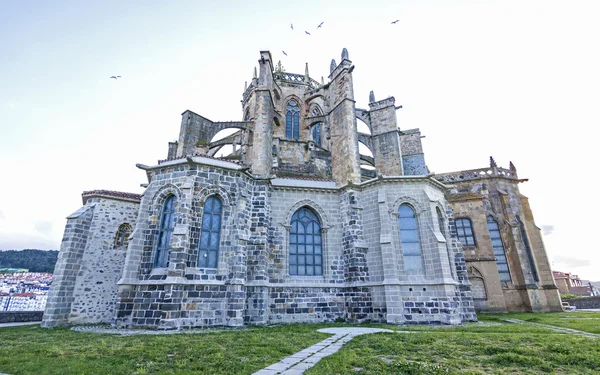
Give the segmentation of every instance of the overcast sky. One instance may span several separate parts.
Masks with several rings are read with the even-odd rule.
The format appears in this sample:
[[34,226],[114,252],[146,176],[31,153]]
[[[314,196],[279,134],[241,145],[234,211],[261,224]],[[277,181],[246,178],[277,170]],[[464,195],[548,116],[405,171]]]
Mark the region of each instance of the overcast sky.
[[421,128],[427,166],[436,173],[488,167],[490,155],[504,168],[513,161],[521,178],[529,178],[520,191],[529,197],[537,225],[543,230],[545,244],[553,269],[579,274],[584,279],[600,280],[600,245],[592,238],[597,228],[593,219],[600,211],[595,168],[599,159],[595,152],[600,115],[599,1],[482,1],[270,1],[55,1],[0,0],[0,239],[0,249],[59,249],[66,216],[80,207],[82,190],[106,189],[141,193],[146,174],[135,167],[135,163],[154,164],[167,156],[167,143],[178,138],[181,113],[187,108],[214,121],[242,120],[241,99],[245,81],[250,81],[261,50],[270,50],[275,61],[281,60],[286,72],[304,73],[305,62],[309,64],[310,75],[317,80],[327,76],[332,57],[339,63],[341,50],[346,47],[353,62],[356,106],[366,108],[370,89],[379,100],[392,95],[403,108],[397,112],[400,129]]

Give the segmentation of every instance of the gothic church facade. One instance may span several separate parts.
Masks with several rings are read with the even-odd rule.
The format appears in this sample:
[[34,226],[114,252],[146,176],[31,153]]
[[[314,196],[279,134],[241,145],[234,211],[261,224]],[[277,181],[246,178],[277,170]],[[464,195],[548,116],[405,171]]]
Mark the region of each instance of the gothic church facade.
[[[167,158],[154,165],[136,165],[147,172],[148,182],[142,195],[103,190],[83,192],[83,207],[69,216],[42,325],[46,327],[68,324],[108,322],[121,326],[167,329],[190,327],[257,325],[279,323],[328,321],[456,324],[476,320],[475,308],[485,311],[554,311],[561,307],[541,239],[525,197],[518,192],[516,170],[492,167],[440,175],[430,174],[425,164],[419,129],[398,130],[394,97],[377,101],[371,93],[369,109],[355,108],[352,72],[354,68],[345,49],[339,65],[331,61],[329,81],[318,83],[307,74],[286,73],[274,65],[269,51],[260,52],[259,70],[242,95],[243,122],[214,122],[188,110],[183,113],[178,142],[169,143]],[[221,140],[212,140],[219,131],[232,127],[238,131]],[[234,152],[226,157],[214,157],[223,145],[233,145]],[[368,125],[370,135],[357,132],[357,119]],[[371,149],[373,157],[359,154],[359,142]]]

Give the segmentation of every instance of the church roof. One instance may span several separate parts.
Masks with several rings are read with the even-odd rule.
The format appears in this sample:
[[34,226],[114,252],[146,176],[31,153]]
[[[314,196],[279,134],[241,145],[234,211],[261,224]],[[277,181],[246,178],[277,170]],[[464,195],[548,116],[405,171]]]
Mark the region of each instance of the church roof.
[[115,191],[107,190],[93,190],[91,191],[84,191],[82,194],[83,203],[85,204],[88,199],[94,196],[112,197],[117,198],[129,200],[141,201],[142,195],[133,193]]

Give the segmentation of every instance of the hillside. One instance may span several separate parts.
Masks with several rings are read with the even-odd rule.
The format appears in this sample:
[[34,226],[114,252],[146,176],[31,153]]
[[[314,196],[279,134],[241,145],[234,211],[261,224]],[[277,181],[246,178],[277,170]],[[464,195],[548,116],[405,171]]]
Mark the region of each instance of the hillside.
[[24,268],[29,269],[30,272],[44,272],[53,273],[58,255],[58,250],[48,250],[26,249],[24,250],[6,250],[0,251],[0,268]]

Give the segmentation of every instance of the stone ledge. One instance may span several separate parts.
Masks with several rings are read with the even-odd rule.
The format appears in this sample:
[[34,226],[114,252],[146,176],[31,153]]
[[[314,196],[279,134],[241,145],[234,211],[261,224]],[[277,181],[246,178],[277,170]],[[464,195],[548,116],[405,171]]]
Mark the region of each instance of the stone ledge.
[[43,311],[12,311],[8,312],[0,312],[0,323],[28,322],[34,322],[41,321],[44,313]]

